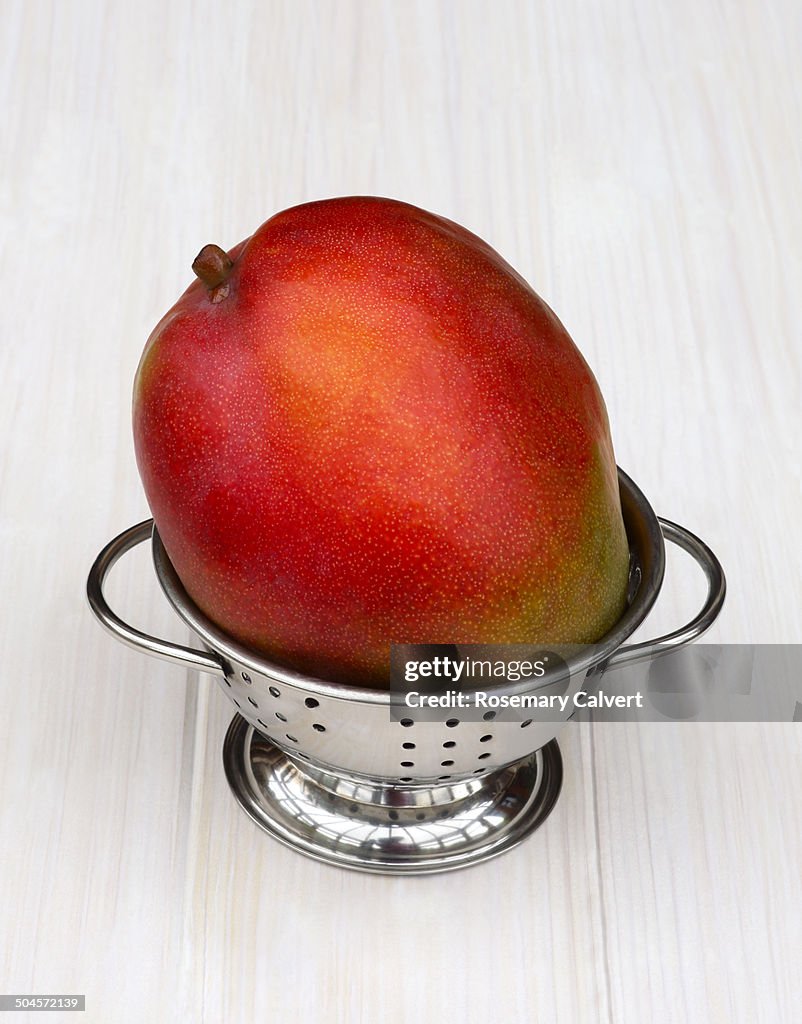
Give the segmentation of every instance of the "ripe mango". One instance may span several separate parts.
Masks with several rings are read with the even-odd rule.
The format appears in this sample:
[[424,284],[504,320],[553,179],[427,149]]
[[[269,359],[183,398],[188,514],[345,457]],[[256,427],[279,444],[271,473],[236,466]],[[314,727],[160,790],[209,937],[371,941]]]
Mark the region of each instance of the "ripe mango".
[[308,203],[277,214],[230,252],[206,245],[193,265],[198,277],[154,329],[143,352],[134,387],[133,418],[137,464],[164,547],[191,598],[223,631],[261,655],[325,679],[384,687],[389,675],[389,643],[592,643],[613,626],[625,607],[629,561],[607,413],[593,374],[555,314],[490,246],[457,224],[399,201],[354,197]]

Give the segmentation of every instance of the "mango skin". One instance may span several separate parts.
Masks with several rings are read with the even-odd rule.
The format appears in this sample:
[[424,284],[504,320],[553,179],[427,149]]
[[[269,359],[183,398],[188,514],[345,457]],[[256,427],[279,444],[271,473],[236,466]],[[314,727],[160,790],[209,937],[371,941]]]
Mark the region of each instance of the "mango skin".
[[595,642],[618,620],[626,603],[629,559],[606,409],[591,371],[555,314],[491,247],[457,224],[398,201],[354,196],[311,203],[281,212],[228,254],[234,262],[225,297],[216,301],[197,279],[153,330],[142,356],[134,386],[133,419],[136,456],[147,497],[167,553],[191,598],[228,635],[273,660],[325,679],[380,687],[388,684],[390,643]]

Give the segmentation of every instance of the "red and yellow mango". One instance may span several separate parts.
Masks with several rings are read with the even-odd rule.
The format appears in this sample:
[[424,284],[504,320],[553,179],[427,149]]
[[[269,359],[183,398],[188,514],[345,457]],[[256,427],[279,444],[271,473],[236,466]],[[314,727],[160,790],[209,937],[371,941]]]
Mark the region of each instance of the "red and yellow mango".
[[190,597],[227,633],[259,654],[323,678],[380,686],[388,680],[390,643],[592,642],[608,631],[625,607],[629,560],[606,410],[593,374],[554,313],[489,245],[450,221],[397,201],[357,197],[305,204],[274,216],[229,254],[207,245],[194,264],[198,277],[150,335],[136,375],[133,412],[137,460],[148,499],[166,550]]

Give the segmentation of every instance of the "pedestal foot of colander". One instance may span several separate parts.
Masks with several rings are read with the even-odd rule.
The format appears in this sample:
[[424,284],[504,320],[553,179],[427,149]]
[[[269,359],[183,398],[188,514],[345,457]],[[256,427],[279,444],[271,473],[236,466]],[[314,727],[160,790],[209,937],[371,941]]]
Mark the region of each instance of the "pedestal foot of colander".
[[559,748],[555,740],[518,762],[479,778],[403,786],[358,779],[293,758],[256,730],[238,714],[228,729],[223,750],[224,765],[231,789],[243,809],[264,831],[298,852],[333,865],[368,872],[390,874],[424,874],[452,870],[477,864],[512,849],[542,824],[556,804],[562,781],[562,763]]

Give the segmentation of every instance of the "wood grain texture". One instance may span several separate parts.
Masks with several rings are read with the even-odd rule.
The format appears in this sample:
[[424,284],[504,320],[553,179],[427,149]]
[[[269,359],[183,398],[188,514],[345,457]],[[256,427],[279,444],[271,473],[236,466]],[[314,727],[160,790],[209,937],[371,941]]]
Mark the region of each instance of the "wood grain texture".
[[[556,309],[596,372],[607,400],[618,458],[660,511],[705,535],[727,566],[731,597],[713,636],[721,641],[800,641],[802,368],[797,287],[802,269],[800,7],[791,1],[722,5],[712,0],[560,2],[209,2],[3,0],[0,23],[2,340],[0,347],[0,560],[3,725],[0,749],[0,991],[87,992],[87,1022],[421,1021],[731,1022],[798,1022],[802,831],[802,741],[795,725],[575,727],[565,733],[566,786],[548,826],[499,862],[454,875],[420,880],[361,877],[309,862],[261,836],[229,798],[219,752],[230,711],[212,681],[145,659],[104,636],[84,606],[83,584],[94,554],[107,539],[147,513],[133,458],[129,388],[146,335],[189,280],[191,259],[206,241],[231,246],[279,208],[312,198],[365,192],[402,198],[458,220],[492,242]],[[134,623],[183,640],[140,551],[117,570],[110,596]],[[682,558],[674,558],[649,632],[677,625],[700,597],[701,585]]]

